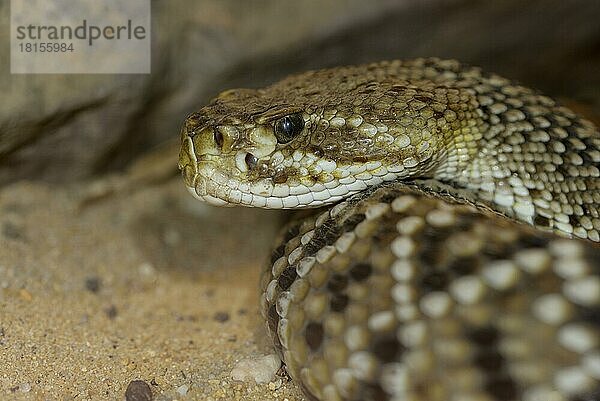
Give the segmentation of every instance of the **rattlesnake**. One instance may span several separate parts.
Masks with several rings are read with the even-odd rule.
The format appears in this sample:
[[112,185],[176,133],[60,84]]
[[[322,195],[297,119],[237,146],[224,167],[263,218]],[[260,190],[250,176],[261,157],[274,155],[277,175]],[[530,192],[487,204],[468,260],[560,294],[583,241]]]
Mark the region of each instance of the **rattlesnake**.
[[291,76],[264,89],[236,89],[226,91],[184,121],[179,165],[187,187],[195,197],[215,205],[240,205],[273,208],[318,208],[293,217],[283,230],[262,278],[261,309],[276,348],[293,379],[315,400],[480,401],[564,401],[600,400],[600,134],[592,124],[548,97],[509,80],[451,60],[417,59],[319,70]]

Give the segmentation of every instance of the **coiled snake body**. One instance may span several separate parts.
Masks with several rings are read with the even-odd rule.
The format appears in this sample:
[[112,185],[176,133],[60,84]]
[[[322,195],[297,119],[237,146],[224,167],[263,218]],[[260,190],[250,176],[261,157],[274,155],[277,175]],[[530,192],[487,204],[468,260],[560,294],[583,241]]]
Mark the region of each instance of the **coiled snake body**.
[[312,400],[479,401],[600,401],[600,135],[593,125],[547,97],[501,77],[450,60],[416,59],[313,71],[289,77],[262,90],[241,89],[226,91],[185,121],[179,164],[187,187],[197,198],[218,205],[241,205],[274,208],[319,208],[313,214],[296,217],[285,227],[262,280],[261,309],[276,347],[290,374]]

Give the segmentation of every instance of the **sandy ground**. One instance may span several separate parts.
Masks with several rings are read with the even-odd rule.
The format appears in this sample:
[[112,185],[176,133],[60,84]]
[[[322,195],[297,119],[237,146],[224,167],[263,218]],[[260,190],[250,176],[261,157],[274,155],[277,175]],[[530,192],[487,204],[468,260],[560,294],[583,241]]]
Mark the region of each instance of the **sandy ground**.
[[283,378],[261,385],[232,380],[231,371],[239,360],[257,357],[271,352],[257,311],[259,270],[271,245],[280,215],[274,212],[245,209],[218,209],[198,203],[184,189],[177,176],[161,184],[120,192],[89,203],[89,182],[67,188],[36,183],[22,182],[3,188],[0,197],[0,399],[31,400],[123,400],[130,380],[143,380],[150,386],[155,400],[304,400],[297,388]]

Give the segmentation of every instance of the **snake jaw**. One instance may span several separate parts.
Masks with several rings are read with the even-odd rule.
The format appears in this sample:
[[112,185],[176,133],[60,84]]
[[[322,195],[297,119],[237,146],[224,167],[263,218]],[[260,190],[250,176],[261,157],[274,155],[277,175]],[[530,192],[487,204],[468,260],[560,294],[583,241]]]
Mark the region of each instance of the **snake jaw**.
[[193,187],[187,187],[188,191],[197,199],[206,203],[210,204],[214,206],[225,207],[232,207],[236,205],[227,202],[219,198],[207,194],[205,195],[200,195],[197,190]]
[[[281,183],[277,183],[278,175],[273,178],[263,178],[249,181],[230,175],[221,167],[217,158],[211,156],[211,160],[201,160],[193,165],[187,164],[182,168],[184,179],[189,191],[199,200],[218,206],[242,206],[279,209],[314,208],[334,203],[369,187],[387,181],[392,181],[402,177],[405,170],[402,165],[384,167],[380,161],[360,164],[338,165],[334,161],[320,160],[314,164],[314,171],[321,171],[322,182],[318,182],[301,174],[297,176],[295,167],[284,168],[279,175],[291,174]],[[304,173],[307,168],[301,166],[297,171]]]

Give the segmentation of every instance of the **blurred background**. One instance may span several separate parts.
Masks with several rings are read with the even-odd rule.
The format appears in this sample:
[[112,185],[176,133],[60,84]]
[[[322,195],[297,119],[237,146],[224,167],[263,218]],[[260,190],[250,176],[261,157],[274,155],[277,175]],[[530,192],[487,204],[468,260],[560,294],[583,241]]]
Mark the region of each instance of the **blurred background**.
[[[600,112],[600,0],[245,0],[156,0],[152,2],[152,73],[148,75],[10,75],[9,46],[0,46],[0,399],[33,400],[303,400],[300,390],[276,369],[268,372],[269,382],[256,385],[251,373],[244,381],[232,373],[242,360],[254,360],[272,352],[258,316],[258,278],[279,224],[280,213],[242,208],[220,209],[199,203],[187,194],[176,171],[179,133],[184,118],[222,90],[237,87],[261,87],[291,73],[316,68],[390,59],[430,56],[458,59],[542,90],[598,123]],[[0,2],[0,32],[8,32],[9,1]],[[132,380],[143,380],[129,391]],[[256,363],[250,373],[262,368]]]

